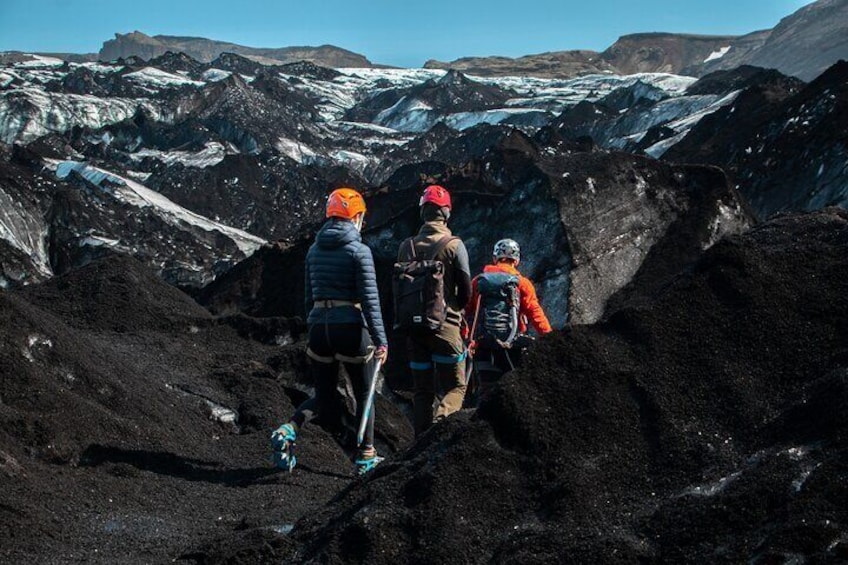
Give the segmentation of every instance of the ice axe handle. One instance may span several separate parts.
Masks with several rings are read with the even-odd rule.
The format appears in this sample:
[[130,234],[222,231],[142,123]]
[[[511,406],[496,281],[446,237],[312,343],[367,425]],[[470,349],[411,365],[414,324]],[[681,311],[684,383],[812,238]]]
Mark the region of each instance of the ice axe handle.
[[371,377],[368,396],[363,410],[357,436],[357,446],[362,446],[370,414],[374,405],[376,390],[377,376],[382,363],[378,358],[374,364],[373,373]]

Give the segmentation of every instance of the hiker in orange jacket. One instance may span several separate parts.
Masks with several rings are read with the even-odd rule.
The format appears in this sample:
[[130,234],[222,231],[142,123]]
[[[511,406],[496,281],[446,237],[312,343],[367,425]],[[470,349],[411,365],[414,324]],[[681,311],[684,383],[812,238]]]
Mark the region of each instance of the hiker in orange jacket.
[[532,340],[527,334],[528,326],[532,326],[539,335],[550,333],[552,328],[540,304],[532,281],[520,273],[517,268],[520,260],[520,247],[513,239],[504,239],[497,242],[493,251],[493,264],[484,267],[484,272],[472,280],[472,296],[466,308],[466,316],[471,327],[471,343],[474,350],[474,363],[477,374],[478,396],[485,394],[502,375],[520,364],[522,352]]

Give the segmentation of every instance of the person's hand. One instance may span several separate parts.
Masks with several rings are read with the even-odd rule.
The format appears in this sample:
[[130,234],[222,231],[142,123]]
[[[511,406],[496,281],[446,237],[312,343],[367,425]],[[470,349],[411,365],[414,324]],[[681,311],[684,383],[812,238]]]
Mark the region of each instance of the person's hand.
[[388,357],[388,346],[383,345],[378,347],[374,353],[374,357],[378,360],[384,365]]
[[467,322],[464,317],[461,319],[460,328],[461,338],[466,341],[470,338],[470,330]]

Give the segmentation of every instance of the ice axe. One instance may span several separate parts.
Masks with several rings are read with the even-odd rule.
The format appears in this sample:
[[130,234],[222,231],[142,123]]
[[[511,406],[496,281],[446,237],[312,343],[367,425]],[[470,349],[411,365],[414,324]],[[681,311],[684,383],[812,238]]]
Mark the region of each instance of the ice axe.
[[362,414],[357,436],[357,446],[361,447],[363,442],[370,414],[373,408],[376,392],[377,376],[382,363],[381,359],[376,359],[371,377],[368,395],[366,401]]
[[466,384],[469,390],[473,389],[471,380],[474,375],[473,368],[474,370],[474,354],[476,347],[476,333],[481,303],[482,296],[478,295],[476,303],[475,310],[469,337],[469,343],[467,347],[468,354],[466,361]]

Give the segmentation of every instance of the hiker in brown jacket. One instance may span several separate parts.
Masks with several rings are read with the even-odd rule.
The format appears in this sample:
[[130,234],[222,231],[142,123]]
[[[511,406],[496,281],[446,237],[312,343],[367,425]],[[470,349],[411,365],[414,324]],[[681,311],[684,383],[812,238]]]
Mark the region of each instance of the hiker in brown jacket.
[[[414,425],[416,437],[420,435],[435,422],[462,408],[466,388],[465,375],[465,362],[467,351],[461,335],[462,313],[471,295],[471,280],[468,253],[462,241],[453,235],[447,225],[451,209],[450,193],[441,186],[431,185],[425,190],[419,202],[421,218],[424,222],[417,235],[403,242],[399,248],[398,261],[403,262],[423,257],[443,262],[444,268],[443,275],[445,311],[445,320],[438,329],[416,328],[409,330],[407,342],[410,365],[414,380]],[[437,393],[440,398],[434,414],[433,406]]]

